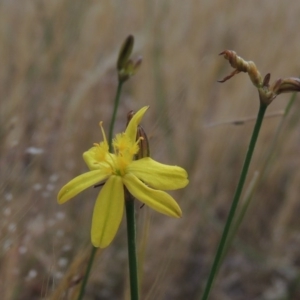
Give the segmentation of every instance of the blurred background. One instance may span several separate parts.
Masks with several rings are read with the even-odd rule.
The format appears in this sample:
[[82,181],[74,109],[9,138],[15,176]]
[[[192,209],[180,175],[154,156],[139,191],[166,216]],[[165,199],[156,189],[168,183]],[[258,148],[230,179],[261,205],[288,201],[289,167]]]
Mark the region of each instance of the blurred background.
[[[103,138],[98,123],[102,120],[108,131],[117,84],[116,60],[120,47],[127,36],[132,33],[135,38],[133,58],[143,56],[143,63],[137,74],[124,85],[115,132],[125,129],[127,111],[151,105],[142,123],[149,137],[152,157],[163,163],[180,165],[188,170],[190,183],[185,189],[172,193],[182,208],[184,216],[179,220],[171,219],[137,204],[138,236],[141,278],[141,299],[200,299],[224,225],[241,170],[259,105],[257,90],[243,72],[222,85],[217,82],[233,70],[219,53],[226,49],[234,50],[245,59],[254,61],[262,74],[271,73],[271,81],[281,77],[300,76],[300,47],[299,30],[300,2],[274,0],[247,1],[227,0],[148,1],[50,0],[1,0],[0,5],[0,270],[0,299],[73,299],[85,268],[90,249],[90,230],[93,207],[99,189],[89,189],[61,207],[56,201],[57,192],[66,182],[87,170],[81,154]],[[300,100],[298,94],[288,115],[283,116],[292,94],[279,95],[270,106],[263,124],[245,186],[243,200],[250,199],[250,204],[218,275],[210,299],[264,299],[269,300],[300,299],[300,183]],[[84,299],[128,299],[128,276],[125,220],[110,248],[98,251]],[[239,125],[231,122],[247,119]]]

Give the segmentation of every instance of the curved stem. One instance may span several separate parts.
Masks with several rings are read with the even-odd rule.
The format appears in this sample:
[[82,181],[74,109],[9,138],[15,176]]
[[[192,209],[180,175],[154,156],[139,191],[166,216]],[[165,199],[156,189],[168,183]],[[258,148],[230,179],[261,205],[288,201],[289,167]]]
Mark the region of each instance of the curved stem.
[[128,196],[125,201],[126,209],[127,231],[128,249],[129,271],[130,282],[131,300],[139,300],[138,272],[137,264],[136,243],[136,237],[135,218],[135,214],[134,199],[128,192]]
[[256,143],[257,139],[261,126],[267,107],[267,106],[261,103],[260,106],[257,118],[250,142],[242,170],[236,190],[233,198],[231,207],[229,213],[222,235],[212,267],[205,288],[202,298],[202,300],[208,299],[209,294],[216,274],[218,269],[219,265],[226,242],[231,225],[235,214],[238,203],[240,198],[247,174]]
[[113,130],[114,128],[117,111],[119,105],[120,97],[121,92],[124,81],[119,80],[116,94],[114,104],[114,108],[109,129],[109,139],[108,137],[109,145],[109,150],[111,153],[112,149],[112,144]]

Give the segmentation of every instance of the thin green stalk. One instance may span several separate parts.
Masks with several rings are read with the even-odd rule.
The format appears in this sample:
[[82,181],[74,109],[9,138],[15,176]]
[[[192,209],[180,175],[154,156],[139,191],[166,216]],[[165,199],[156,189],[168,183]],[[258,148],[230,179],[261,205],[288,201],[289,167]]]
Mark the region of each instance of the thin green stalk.
[[242,208],[240,212],[237,216],[236,219],[227,239],[225,248],[222,255],[222,259],[219,261],[221,266],[223,259],[226,255],[229,248],[243,220],[249,206],[255,190],[258,186],[265,174],[267,169],[270,164],[270,162],[274,155],[274,151],[278,142],[279,136],[282,130],[284,124],[293,104],[294,104],[297,94],[293,93],[284,111],[284,113],[278,126],[267,153],[261,168],[260,172],[256,174],[249,186],[248,192],[245,193],[245,195]]
[[[112,115],[109,130],[109,140],[108,138],[109,145],[109,149],[111,152],[112,148],[112,139],[114,126],[118,107],[119,105],[120,96],[122,88],[124,81],[119,80],[116,94],[114,104],[113,114]],[[91,269],[95,256],[97,249],[96,247],[92,247],[92,249],[87,267],[86,271],[84,275],[83,281],[81,285],[80,292],[78,296],[77,300],[82,300],[84,295],[85,288],[90,274]]]
[[215,257],[203,295],[201,300],[207,300],[214,280],[215,276],[217,272],[220,260],[221,260],[223,251],[226,244],[227,237],[235,214],[242,191],[248,171],[251,160],[253,154],[257,139],[261,126],[267,107],[267,106],[261,103],[260,106],[257,118],[248,149],[244,164],[242,170],[236,190],[229,213],[222,235]]
[[136,237],[135,214],[134,199],[128,192],[128,197],[126,197],[125,205],[126,207],[127,232],[128,248],[129,273],[130,279],[130,284],[131,300],[139,300],[138,272],[137,264],[136,241]]
[[113,133],[115,122],[117,111],[117,110],[119,106],[120,96],[122,88],[124,81],[120,80],[119,80],[118,84],[117,91],[115,98],[114,104],[114,108],[109,129],[109,139],[108,137],[109,145],[109,150],[111,153],[112,149],[112,141]]
[[223,261],[226,256],[229,249],[232,244],[234,239],[241,224],[246,214],[248,208],[250,204],[250,201],[254,192],[255,187],[258,185],[258,181],[260,176],[258,172],[256,172],[248,188],[245,193],[245,197],[246,201],[242,201],[242,206],[240,212],[236,214],[236,216],[233,224],[230,231],[229,232],[219,264],[218,269],[218,271]]
[[78,296],[77,300],[82,300],[84,295],[85,289],[85,287],[87,283],[91,269],[97,249],[96,247],[92,247],[92,249],[88,263],[87,267],[83,280],[81,287],[80,292]]

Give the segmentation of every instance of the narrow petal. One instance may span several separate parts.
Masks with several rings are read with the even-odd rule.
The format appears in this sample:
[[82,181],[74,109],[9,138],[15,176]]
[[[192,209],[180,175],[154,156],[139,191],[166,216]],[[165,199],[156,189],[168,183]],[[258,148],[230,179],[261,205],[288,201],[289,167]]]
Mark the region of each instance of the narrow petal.
[[133,142],[137,141],[136,140],[137,131],[137,127],[141,121],[142,118],[145,113],[149,107],[150,106],[145,106],[135,113],[129,123],[125,131],[125,134],[128,135],[129,139]]
[[132,174],[126,174],[123,178],[123,182],[126,187],[131,194],[136,198],[150,207],[159,212],[172,217],[181,217],[182,213],[180,208],[176,201],[168,194],[162,191],[152,189],[148,187],[141,181],[137,177]]
[[105,168],[107,168],[107,163],[112,163],[112,161],[115,157],[115,155],[108,152],[105,155],[105,156],[100,159],[99,156],[99,149],[96,148],[98,147],[92,147],[87,151],[83,153],[83,158],[85,162],[90,170],[97,170],[101,169],[104,165]]
[[95,171],[90,171],[81,175],[78,176],[73,179],[64,186],[61,189],[58,194],[58,204],[62,204],[75,196],[87,188],[92,186],[95,184],[100,182],[104,180],[108,177],[106,172],[104,174],[102,170],[93,170]]
[[189,182],[187,178],[188,174],[183,168],[176,166],[172,166],[159,163],[149,157],[147,157],[142,159],[134,161],[128,166],[126,171],[129,173],[132,173],[137,177],[152,187],[156,189],[167,190],[174,190],[182,188],[186,186]]
[[93,147],[83,153],[83,158],[85,162],[90,170],[98,170],[99,168],[99,163],[97,159],[97,148],[95,147]]
[[107,181],[104,186],[100,192],[96,201],[93,213],[91,236],[92,244],[96,247],[104,248],[108,246],[111,242],[115,236],[118,229],[123,216],[124,204],[124,189],[121,177],[119,176],[111,176]]
[[115,154],[110,154],[112,153],[107,152],[104,159],[100,160],[99,161],[99,157],[97,157],[97,151],[96,147],[92,147],[87,151],[83,153],[83,158],[85,162],[90,170],[102,170],[102,171],[107,173],[109,177],[112,173],[112,167],[110,166],[114,165],[116,158]]

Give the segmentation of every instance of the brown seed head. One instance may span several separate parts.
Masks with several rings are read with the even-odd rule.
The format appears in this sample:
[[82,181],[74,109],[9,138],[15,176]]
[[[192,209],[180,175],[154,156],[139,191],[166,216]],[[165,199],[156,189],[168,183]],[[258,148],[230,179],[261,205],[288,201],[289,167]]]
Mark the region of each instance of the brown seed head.
[[230,50],[226,50],[222,52],[221,51],[220,55],[223,55],[225,59],[227,59],[232,67],[235,69],[232,73],[221,80],[218,82],[224,82],[226,81],[235,75],[241,72],[247,72],[253,84],[258,88],[262,86],[262,79],[261,75],[253,61],[247,61],[242,58],[235,53],[237,52]]
[[257,87],[261,103],[267,106],[280,94],[290,92],[296,92],[300,91],[300,78],[290,77],[291,78],[280,79],[276,80],[272,85],[269,84],[270,80],[270,73],[268,73],[263,79],[255,64],[251,61],[246,61],[237,55],[236,52],[229,50],[222,51],[219,55],[223,55],[225,59],[227,59],[232,67],[235,69],[232,73],[225,77],[218,82],[224,82],[240,72],[247,72],[253,84]]

